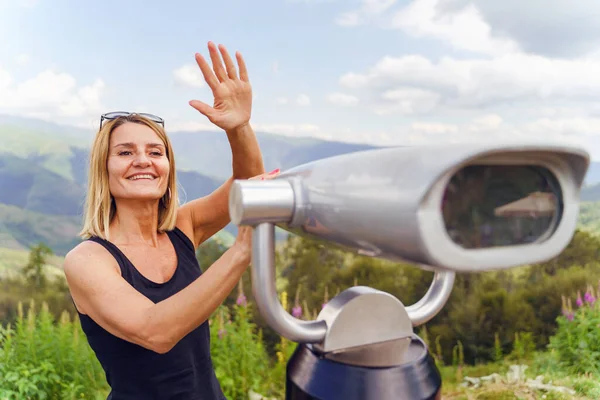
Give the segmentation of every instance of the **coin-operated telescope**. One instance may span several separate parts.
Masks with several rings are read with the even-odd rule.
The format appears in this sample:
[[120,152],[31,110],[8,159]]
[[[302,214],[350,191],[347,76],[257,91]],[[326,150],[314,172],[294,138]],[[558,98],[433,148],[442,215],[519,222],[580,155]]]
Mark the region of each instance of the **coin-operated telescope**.
[[[257,307],[268,324],[281,335],[300,344],[288,364],[286,382],[286,399],[343,399],[412,400],[441,398],[441,377],[425,344],[412,329],[430,320],[443,308],[451,292],[456,272],[480,272],[540,262],[558,255],[568,244],[575,230],[579,211],[579,192],[589,165],[588,153],[578,148],[558,145],[526,144],[461,144],[437,146],[386,148],[347,154],[317,161],[297,167],[267,181],[238,180],[234,182],[230,194],[230,214],[233,224],[253,226],[252,285]],[[433,282],[424,297],[415,304],[407,306],[390,294],[364,286],[349,288],[330,300],[313,322],[295,319],[280,305],[275,286],[274,244],[275,226],[296,234],[324,241],[361,255],[411,263],[421,268],[435,271]]]

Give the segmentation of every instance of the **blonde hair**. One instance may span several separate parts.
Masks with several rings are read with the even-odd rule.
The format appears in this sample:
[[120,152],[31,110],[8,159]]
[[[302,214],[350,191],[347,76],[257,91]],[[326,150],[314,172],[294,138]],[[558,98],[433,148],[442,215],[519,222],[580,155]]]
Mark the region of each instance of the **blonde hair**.
[[88,183],[87,192],[84,206],[83,227],[79,234],[81,238],[85,239],[96,236],[109,241],[109,226],[116,212],[116,206],[110,194],[107,164],[111,134],[118,127],[128,122],[146,125],[154,131],[162,141],[166,149],[166,154],[169,164],[168,188],[159,202],[158,223],[158,230],[162,232],[172,230],[175,226],[179,202],[178,197],[174,155],[170,141],[163,127],[142,116],[134,114],[124,117],[120,117],[105,123],[96,135],[91,151],[89,160]]

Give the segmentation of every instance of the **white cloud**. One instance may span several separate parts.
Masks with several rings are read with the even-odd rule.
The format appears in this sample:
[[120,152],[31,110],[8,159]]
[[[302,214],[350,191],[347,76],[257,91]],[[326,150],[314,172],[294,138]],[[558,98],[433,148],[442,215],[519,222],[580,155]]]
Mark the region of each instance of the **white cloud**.
[[274,133],[280,133],[286,135],[299,135],[317,133],[320,131],[320,127],[316,125],[308,123],[300,124],[279,124],[260,123],[256,124],[253,124],[254,129]]
[[280,97],[276,99],[277,104],[279,104],[284,105],[288,103],[288,99],[285,97]]
[[327,99],[330,103],[341,106],[353,106],[357,104],[359,100],[356,96],[346,94],[342,93],[332,93],[327,96]]
[[378,138],[378,144],[386,146],[395,145],[418,145],[484,142],[496,143],[508,140],[513,140],[526,142],[537,141],[544,142],[548,141],[582,146],[597,154],[600,149],[600,143],[592,139],[600,130],[600,118],[539,118],[523,124],[512,123],[505,120],[496,114],[483,114],[462,123],[448,123],[433,121],[417,121],[391,129],[386,132],[378,131],[349,134],[356,142],[374,143],[374,137]]
[[600,3],[592,0],[582,0],[574,2],[568,2],[561,0],[506,0],[502,1],[494,0],[439,0],[437,8],[438,15],[450,15],[460,13],[466,8],[476,7],[481,16],[491,28],[491,34],[496,37],[507,37],[517,42],[524,51],[550,56],[569,57],[581,56],[596,49],[600,41],[600,26],[598,22],[600,15]]
[[435,122],[415,122],[411,124],[410,129],[414,132],[425,134],[425,135],[452,134],[459,132],[459,127],[455,124],[447,124]]
[[[265,132],[293,137],[313,137],[325,140],[333,140],[334,138],[333,134],[324,130],[319,126],[311,123],[290,124],[282,123],[263,123],[259,122],[252,124],[255,131]],[[338,136],[337,140],[344,140],[344,138],[339,138]]]
[[360,25],[367,23],[376,18],[395,4],[397,0],[362,0],[359,8],[354,10],[342,13],[335,18],[335,23],[341,26],[346,26],[348,27]]
[[589,0],[584,0],[573,3],[557,0],[503,0],[413,0],[394,9],[395,0],[363,0],[360,8],[344,12],[337,17],[335,21],[340,26],[354,26],[371,23],[387,29],[399,29],[408,35],[417,38],[434,38],[446,43],[455,49],[487,54],[503,54],[522,51],[535,54],[564,57],[574,57],[596,52],[600,41],[600,26],[597,22],[600,17],[600,3]]
[[199,68],[196,64],[186,64],[178,68],[173,71],[173,75],[176,83],[181,85],[188,86],[196,88],[203,88],[206,84],[203,75]]
[[383,92],[381,96],[385,103],[376,107],[374,111],[378,114],[383,115],[394,113],[398,113],[404,115],[423,114],[431,111],[439,104],[441,97],[439,94],[432,91],[418,88],[405,87],[401,87],[396,89]]
[[[283,123],[274,123],[252,122],[253,131],[259,132],[259,131],[295,137],[307,137],[305,136],[318,137],[324,139],[331,139],[331,135],[323,130],[317,125],[310,123],[291,124]],[[218,127],[208,122],[192,121],[180,120],[176,120],[169,124],[169,129],[171,132],[182,131],[190,132],[201,131],[221,131]]]
[[274,61],[272,65],[272,71],[274,74],[278,74],[279,72],[279,63],[278,61]]
[[370,98],[375,101],[382,98],[393,102],[423,103],[424,99],[428,107],[414,106],[424,112],[433,111],[440,105],[470,109],[504,104],[513,105],[517,102],[558,100],[587,101],[600,99],[600,62],[570,60],[553,60],[539,56],[520,54],[507,54],[496,58],[478,59],[456,59],[445,57],[435,63],[421,56],[385,57],[364,73],[347,73],[340,78],[339,82],[342,87],[359,90],[371,94]]
[[[517,139],[563,140],[584,145],[600,154],[600,66],[600,51],[590,55],[591,44],[600,42],[600,26],[595,22],[600,14],[600,6],[558,4],[553,11],[550,4],[537,0],[529,2],[510,0],[503,2],[488,0],[414,0],[393,6],[384,4],[381,11],[374,7],[369,14],[363,6],[340,16],[338,23],[345,18],[346,26],[368,23],[381,28],[400,30],[413,39],[434,39],[460,52],[460,56],[442,56],[433,60],[419,54],[385,55],[371,67],[361,71],[349,71],[340,77],[339,85],[346,93],[360,97],[362,106],[373,113],[376,122],[382,127],[393,121],[404,121],[394,134],[377,132],[378,137],[390,139],[388,144],[417,143],[435,143],[441,140],[456,141]],[[588,54],[586,58],[553,58],[554,55],[577,55]],[[544,18],[540,18],[540,10],[544,10]],[[582,26],[575,26],[581,18]]]
[[453,13],[439,13],[439,6],[443,0],[414,0],[413,2],[393,14],[390,25],[392,28],[399,29],[414,37],[429,37],[441,40],[457,49],[486,54],[505,54],[520,50],[518,44],[510,39],[494,37],[490,25],[483,19],[481,14],[474,4],[470,3]]
[[361,18],[358,11],[351,11],[340,14],[337,18],[336,16],[335,22],[337,25],[350,27],[359,25],[362,23]]
[[96,116],[104,110],[101,100],[105,87],[103,79],[97,79],[90,84],[80,86],[72,75],[49,70],[44,71],[33,77],[22,82],[15,82],[8,71],[0,70],[0,112],[23,115],[47,119],[55,119],[61,117],[79,119]]
[[311,103],[310,98],[308,95],[304,94],[301,94],[297,97],[296,102],[297,104],[301,106],[309,106]]

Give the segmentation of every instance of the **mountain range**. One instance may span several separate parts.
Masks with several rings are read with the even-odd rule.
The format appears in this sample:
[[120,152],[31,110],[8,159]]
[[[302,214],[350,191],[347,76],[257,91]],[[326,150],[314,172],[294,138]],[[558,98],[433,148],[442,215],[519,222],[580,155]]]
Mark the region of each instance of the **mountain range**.
[[[78,241],[77,235],[81,222],[81,215],[87,177],[87,157],[95,132],[34,119],[0,115],[0,248],[27,249],[30,245],[42,241],[49,245],[58,255],[63,255]],[[209,194],[231,175],[231,151],[225,133],[207,131],[203,132],[174,132],[169,134],[175,153],[180,199],[186,201]],[[285,170],[304,163],[336,155],[375,148],[374,146],[308,138],[295,138],[262,132],[256,132],[267,170],[278,168]],[[586,179],[587,186],[582,194],[582,199],[586,201],[600,201],[600,163],[592,163]],[[231,224],[216,236],[217,240],[230,243],[236,230]]]
[[[42,240],[58,254],[65,254],[77,241],[87,180],[88,156],[94,133],[83,129],[62,126],[34,119],[0,115],[0,248],[25,248]],[[176,132],[168,134],[175,152],[179,195],[183,202],[209,194],[231,175],[232,157],[227,136],[223,133],[207,131],[203,132]],[[307,138],[296,138],[256,132],[267,170],[278,168],[283,170],[318,159],[341,154],[374,148],[374,146],[327,141]],[[216,239],[230,243],[237,228],[230,224],[225,230],[216,235]]]

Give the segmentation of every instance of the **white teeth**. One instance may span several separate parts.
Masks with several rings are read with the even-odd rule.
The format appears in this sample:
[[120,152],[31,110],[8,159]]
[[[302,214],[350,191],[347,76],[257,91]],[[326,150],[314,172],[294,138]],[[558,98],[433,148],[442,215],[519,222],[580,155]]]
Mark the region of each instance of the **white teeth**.
[[143,175],[138,175],[128,178],[129,180],[146,179],[154,179],[153,175],[145,174]]

